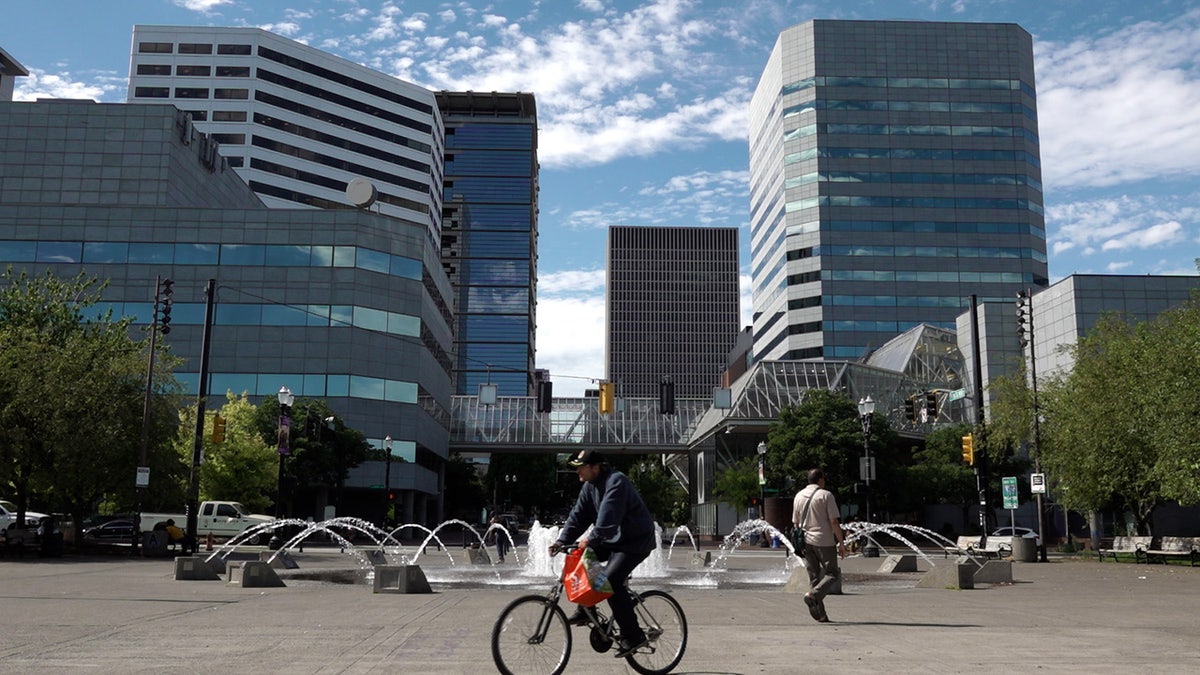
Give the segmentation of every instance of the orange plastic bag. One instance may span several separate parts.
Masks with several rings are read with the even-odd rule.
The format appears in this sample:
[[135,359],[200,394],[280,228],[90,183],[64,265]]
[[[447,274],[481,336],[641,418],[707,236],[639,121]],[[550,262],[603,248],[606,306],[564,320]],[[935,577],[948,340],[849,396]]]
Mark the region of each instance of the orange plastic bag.
[[567,554],[563,570],[564,588],[569,601],[590,607],[612,596],[612,588],[603,575],[603,566],[596,564],[594,554],[585,557],[584,553],[588,549],[577,549]]

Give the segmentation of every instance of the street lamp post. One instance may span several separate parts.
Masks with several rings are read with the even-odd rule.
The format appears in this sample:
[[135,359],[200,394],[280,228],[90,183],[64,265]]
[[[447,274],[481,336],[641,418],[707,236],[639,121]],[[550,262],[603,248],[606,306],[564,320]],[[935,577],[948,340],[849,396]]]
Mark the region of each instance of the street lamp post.
[[507,495],[506,506],[511,507],[513,489],[517,481],[517,476],[514,474],[506,474],[504,478],[506,485],[506,491]]
[[385,505],[384,514],[384,525],[388,524],[391,507],[390,494],[390,471],[392,456],[393,438],[388,434],[384,440],[384,444],[386,452],[385,471],[384,500]]
[[767,450],[767,444],[764,442],[759,442],[757,446],[758,462],[758,480],[760,488],[760,495],[759,504],[760,512],[757,516],[764,519],[765,513],[765,457]]
[[284,488],[285,460],[290,451],[290,417],[291,407],[294,402],[294,397],[288,386],[282,386],[277,396],[280,407],[277,452],[279,456],[276,507],[274,516],[278,519],[282,518],[283,512],[282,505]]
[[866,522],[870,522],[872,517],[871,506],[871,490],[870,485],[874,472],[874,468],[870,456],[869,437],[870,439],[871,420],[876,403],[869,395],[859,401],[858,408],[863,435],[863,460],[860,467],[860,478],[867,484],[864,498]]

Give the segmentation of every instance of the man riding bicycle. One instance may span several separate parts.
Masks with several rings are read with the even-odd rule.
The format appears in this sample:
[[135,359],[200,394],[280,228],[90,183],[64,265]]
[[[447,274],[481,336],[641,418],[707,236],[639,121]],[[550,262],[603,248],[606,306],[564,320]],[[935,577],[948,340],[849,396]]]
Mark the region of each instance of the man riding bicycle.
[[[620,647],[616,658],[624,658],[647,644],[646,635],[639,625],[627,587],[627,580],[635,567],[648,557],[655,547],[655,524],[643,500],[627,476],[608,465],[605,458],[596,450],[582,450],[567,463],[575,469],[583,486],[556,542],[549,547],[551,555],[558,553],[564,546],[576,540],[590,524],[593,528],[587,539],[579,539],[578,546],[582,549],[591,547],[600,561],[606,561],[607,578],[613,589],[613,594],[607,601],[621,634]],[[578,607],[568,621],[573,625],[585,625],[588,619],[582,608]]]

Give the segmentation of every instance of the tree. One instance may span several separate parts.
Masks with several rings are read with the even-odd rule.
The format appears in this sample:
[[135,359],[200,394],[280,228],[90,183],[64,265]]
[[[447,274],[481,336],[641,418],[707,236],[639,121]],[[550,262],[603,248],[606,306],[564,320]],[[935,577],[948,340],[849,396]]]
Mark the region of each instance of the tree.
[[1150,519],[1161,498],[1163,461],[1156,426],[1164,421],[1155,411],[1159,389],[1153,382],[1163,374],[1158,352],[1151,333],[1145,326],[1133,327],[1115,315],[1104,315],[1092,330],[1073,346],[1074,366],[1068,377],[1053,379],[1041,387],[1046,422],[1043,426],[1043,469],[1057,478],[1056,498],[1067,507],[1078,510],[1101,510],[1109,505],[1132,511],[1139,531],[1147,531]]
[[753,457],[747,457],[739,460],[714,476],[713,494],[721,501],[740,511],[753,499],[760,496],[763,487],[759,485],[757,459]]
[[447,460],[445,466],[445,511],[448,516],[461,518],[467,522],[475,522],[488,503],[484,490],[482,480],[476,468],[476,464],[465,459],[455,451]]
[[[340,507],[342,489],[349,470],[374,457],[385,459],[385,451],[373,449],[360,431],[347,427],[342,419],[334,413],[325,401],[305,398],[296,400],[290,411],[290,453],[286,461],[285,494],[272,496],[286,504],[290,493],[289,487],[294,484],[296,488],[334,488],[334,505]],[[257,408],[253,425],[263,442],[273,449],[277,448],[279,420],[281,409],[276,396],[265,397]]]
[[[204,442],[204,458],[200,475],[200,500],[238,501],[252,512],[264,512],[272,502],[271,495],[276,488],[278,457],[275,444],[266,444],[256,429],[257,409],[244,392],[240,397],[227,391],[227,402],[217,411],[206,411]],[[181,459],[190,466],[193,452],[195,409],[194,405],[185,412],[177,445]],[[213,421],[217,414],[226,420],[225,439],[220,443],[214,443],[212,433]]]
[[690,508],[687,491],[664,469],[660,456],[647,456],[630,468],[629,478],[641,496],[652,516],[659,522],[667,526],[673,526],[687,523],[690,518]]
[[[113,320],[111,313],[94,310],[105,284],[82,273],[71,279],[59,279],[50,272],[38,277],[8,269],[0,278],[0,478],[12,491],[23,514],[31,498],[41,500],[44,510],[68,512],[78,526],[103,498],[117,495],[117,502],[132,506],[144,398],[148,341],[136,342],[130,336],[131,319]],[[169,371],[176,361],[160,346],[159,367],[153,375],[147,463],[160,467],[164,441],[174,433],[173,395],[179,390]]]
[[[863,454],[863,432],[856,404],[843,394],[820,389],[806,391],[802,404],[781,410],[778,420],[769,426],[765,475],[768,486],[787,494],[793,493],[807,484],[807,473],[811,468],[820,467],[824,470],[828,484],[842,502],[849,495],[858,476],[859,459]],[[901,463],[894,453],[895,435],[883,415],[876,413],[872,418],[869,441],[876,467],[876,477],[880,480],[872,485],[876,495],[886,498],[891,481],[887,480]],[[882,501],[874,499],[876,506]]]

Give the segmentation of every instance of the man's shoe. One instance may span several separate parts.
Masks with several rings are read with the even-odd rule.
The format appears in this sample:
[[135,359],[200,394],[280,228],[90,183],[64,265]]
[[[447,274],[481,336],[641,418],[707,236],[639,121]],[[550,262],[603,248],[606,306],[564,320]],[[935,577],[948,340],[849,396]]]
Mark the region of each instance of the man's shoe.
[[808,594],[804,594],[803,601],[807,606],[811,616],[816,621],[821,622],[824,615],[820,601]]
[[634,653],[639,649],[648,645],[650,641],[644,634],[637,638],[619,640],[620,647],[615,656],[617,658],[624,658]]
[[582,606],[577,606],[576,610],[567,620],[569,625],[576,626],[584,626],[588,624],[589,619]]

